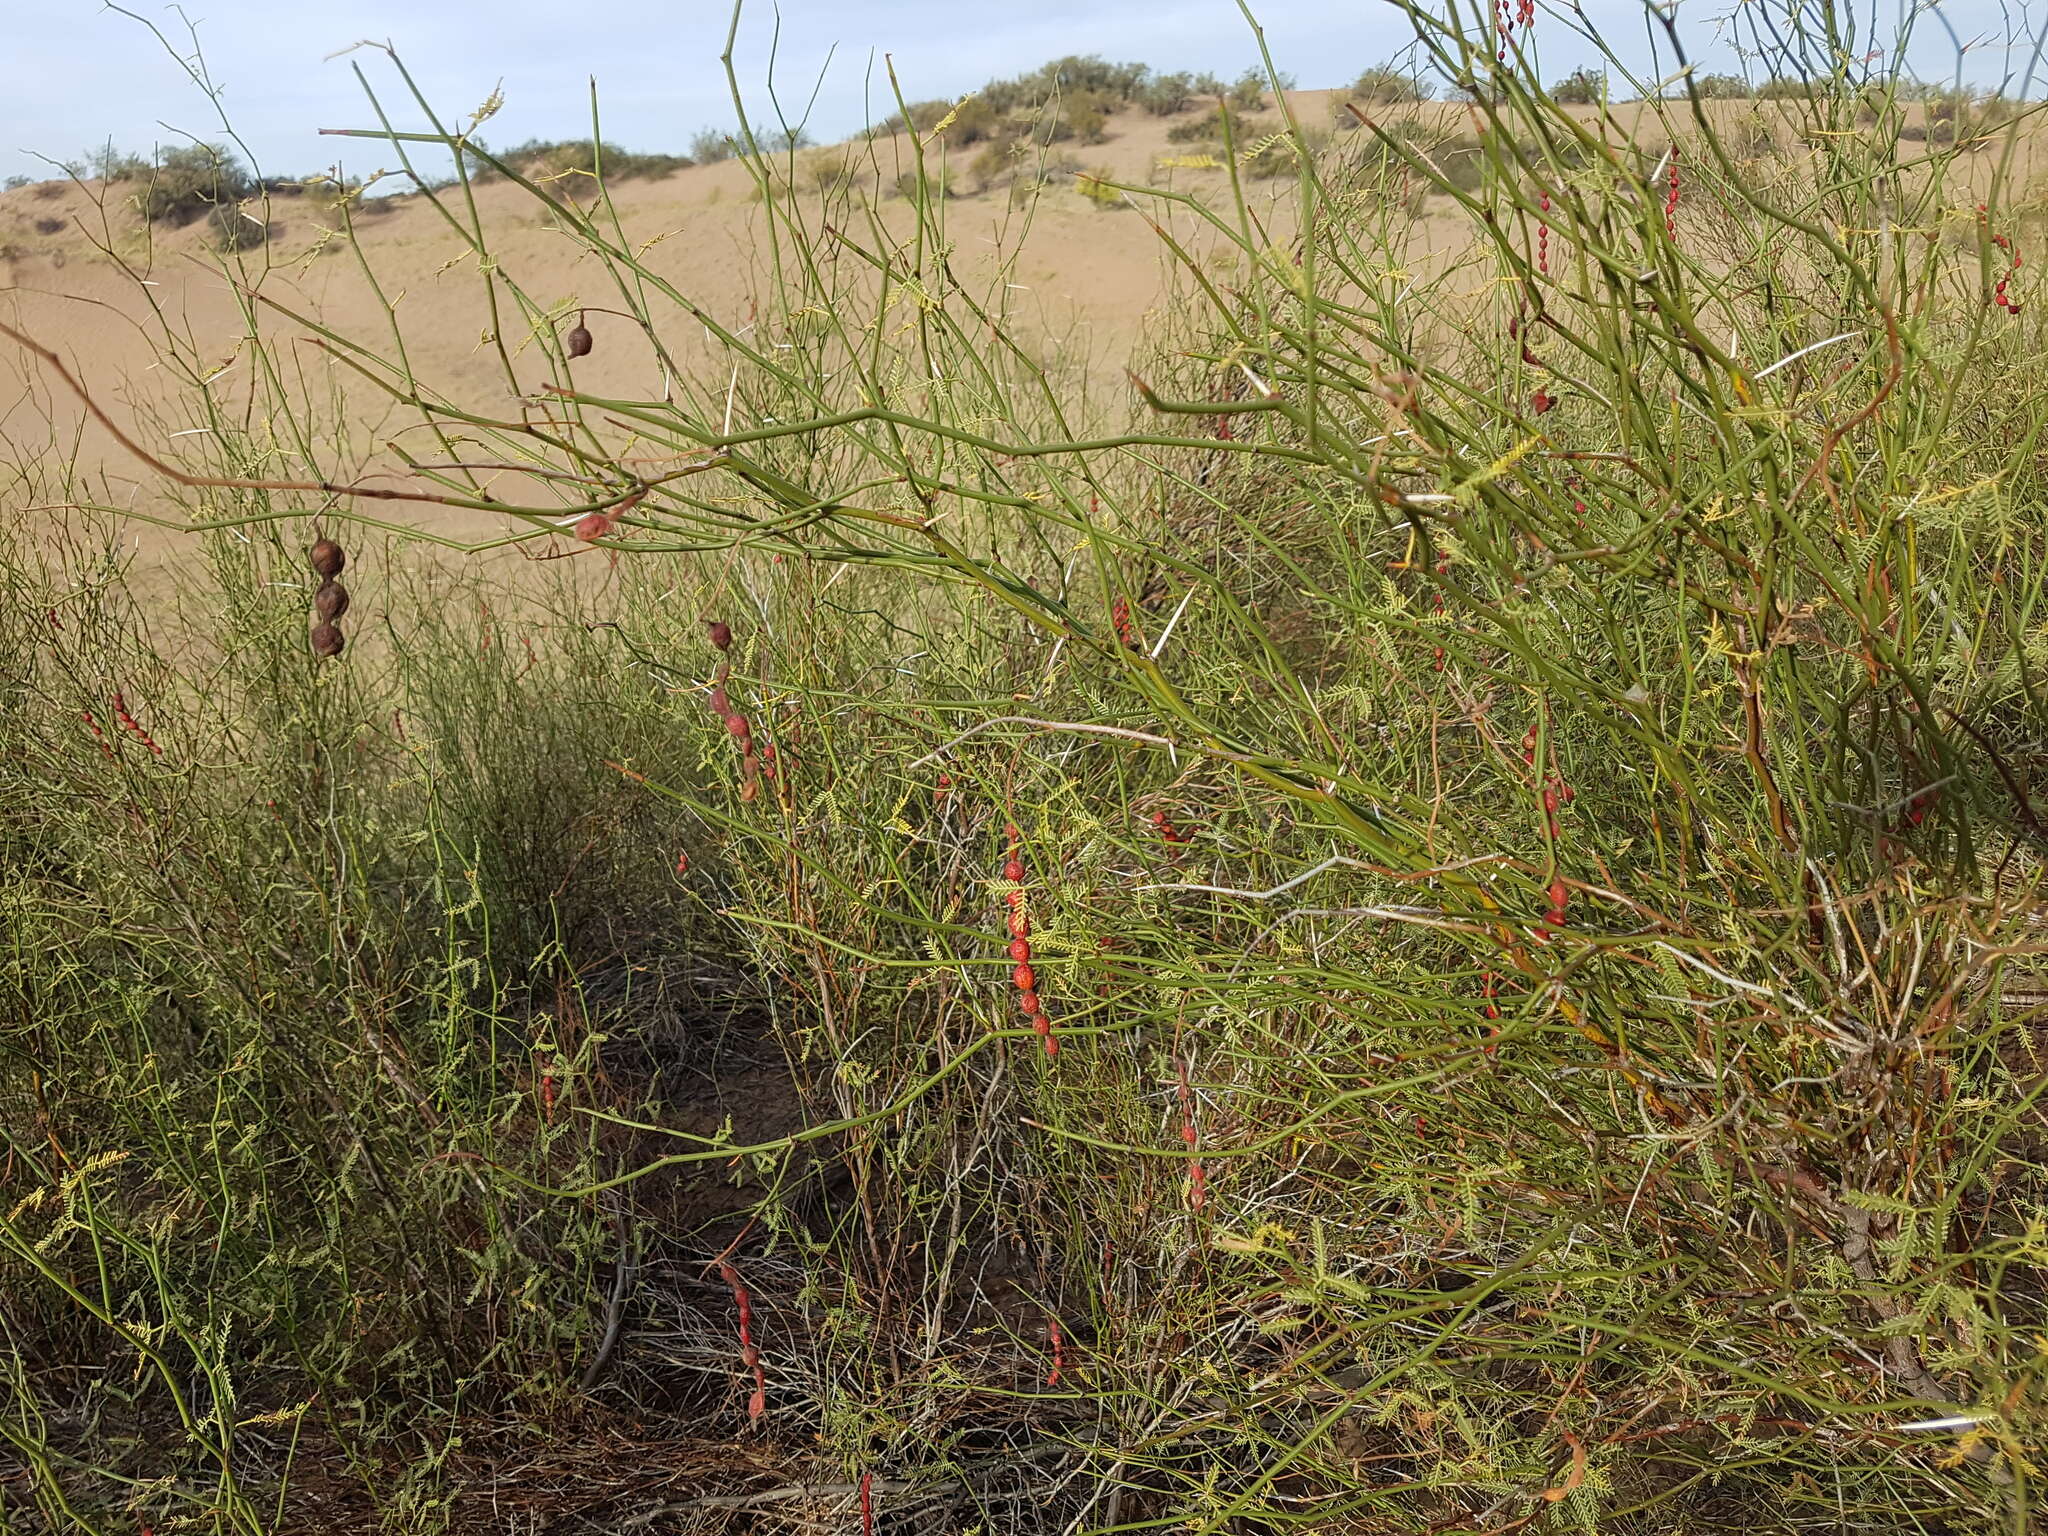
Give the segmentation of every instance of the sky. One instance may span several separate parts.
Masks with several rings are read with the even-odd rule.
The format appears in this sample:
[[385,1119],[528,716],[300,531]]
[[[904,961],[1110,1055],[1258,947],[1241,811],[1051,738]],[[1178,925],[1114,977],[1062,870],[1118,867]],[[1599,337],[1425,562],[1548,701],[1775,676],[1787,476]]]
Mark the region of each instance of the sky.
[[[153,145],[223,138],[223,111],[266,174],[295,175],[337,166],[359,176],[390,162],[389,147],[318,137],[320,127],[374,127],[375,119],[351,66],[361,65],[402,126],[424,127],[380,49],[339,53],[362,40],[393,43],[433,106],[451,120],[471,114],[502,82],[505,104],[484,135],[495,144],[587,134],[589,77],[597,79],[607,140],[642,150],[679,150],[700,126],[730,127],[735,117],[719,60],[732,14],[728,0],[189,0],[181,7],[127,0],[127,12],[97,0],[0,0],[0,52],[11,66],[0,102],[0,176],[58,174],[49,166],[105,145],[147,153]],[[1072,52],[1232,76],[1257,59],[1254,40],[1235,0],[788,0],[747,0],[734,61],[755,119],[767,119],[769,80],[792,121],[808,112],[815,138],[832,141],[887,113],[892,103],[882,57],[891,55],[908,99],[955,97],[986,81]],[[1276,64],[1306,86],[1339,86],[1408,43],[1407,22],[1387,0],[1254,0]],[[2018,9],[2008,0],[1942,0],[1938,11],[1967,43],[1967,77],[1995,82],[2011,60],[1995,41]],[[1677,0],[1681,30],[1705,67],[1738,68],[1717,22],[1738,0]],[[1579,0],[1577,9],[1643,68],[1649,65],[1640,0]],[[1559,16],[1538,21],[1541,70],[1551,79],[1590,59]],[[1954,44],[1926,20],[1912,61],[1937,77],[1953,73]],[[1907,0],[1853,0],[1886,38]],[[196,40],[213,96],[188,71]]]

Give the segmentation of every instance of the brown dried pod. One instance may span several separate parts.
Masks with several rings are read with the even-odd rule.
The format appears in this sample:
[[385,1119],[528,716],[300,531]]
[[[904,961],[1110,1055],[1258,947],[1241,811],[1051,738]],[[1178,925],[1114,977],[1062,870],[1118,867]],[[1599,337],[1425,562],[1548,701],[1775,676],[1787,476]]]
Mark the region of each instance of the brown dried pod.
[[313,570],[324,578],[332,579],[341,573],[346,563],[346,553],[337,542],[327,538],[322,538],[314,543],[309,553],[309,562]]
[[347,611],[350,599],[346,588],[337,581],[329,580],[317,590],[314,599],[314,610],[322,621],[330,623],[342,617]]
[[579,314],[579,322],[567,333],[566,340],[567,355],[572,358],[582,357],[589,354],[593,347],[593,338]]
[[723,621],[711,621],[709,625],[709,638],[714,647],[721,652],[728,650],[731,644],[732,637],[729,625]]
[[332,623],[323,623],[314,627],[311,633],[311,645],[315,655],[324,658],[331,658],[340,654],[345,644],[341,631]]

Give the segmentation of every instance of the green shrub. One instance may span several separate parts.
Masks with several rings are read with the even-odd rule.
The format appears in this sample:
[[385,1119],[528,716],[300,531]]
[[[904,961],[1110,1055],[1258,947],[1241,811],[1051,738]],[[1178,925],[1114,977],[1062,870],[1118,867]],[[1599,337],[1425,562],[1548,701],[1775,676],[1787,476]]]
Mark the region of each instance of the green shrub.
[[757,124],[753,131],[755,143],[764,155],[788,155],[812,147],[816,142],[806,127],[801,124],[790,126]]
[[[572,183],[564,189],[571,195],[590,189],[600,174],[608,182],[661,178],[692,165],[691,158],[680,155],[633,152],[611,143],[594,144],[588,139],[532,140],[494,152],[496,158],[534,181]],[[471,172],[473,179],[490,180],[496,173],[483,162],[476,162]]]
[[1378,64],[1367,69],[1353,82],[1348,94],[1361,103],[1379,105],[1415,104],[1431,100],[1435,92],[1434,84],[1417,74],[1405,71],[1391,64]]
[[696,131],[690,138],[687,157],[695,164],[713,164],[732,158],[735,152],[733,137],[723,130],[707,126]]
[[954,102],[943,98],[910,103],[906,109],[891,114],[869,130],[870,136],[889,136],[913,130],[920,134],[929,133],[934,125],[947,117],[954,109]]
[[1238,110],[1248,112],[1260,110],[1265,106],[1268,82],[1263,72],[1256,67],[1246,69],[1229,89],[1228,98],[1231,106]]
[[216,248],[225,252],[240,252],[263,246],[271,236],[270,226],[238,204],[217,204],[206,214],[206,222]]
[[[1224,138],[1224,108],[1219,108],[1201,114],[1170,129],[1166,137],[1170,143],[1220,145]],[[1276,120],[1242,115],[1232,110],[1230,118],[1231,132],[1240,147],[1272,131]]]
[[1568,105],[1591,105],[1604,102],[1607,91],[1607,78],[1605,72],[1582,66],[1550,87],[1550,95],[1557,103]]
[[1701,99],[1750,99],[1754,93],[1748,81],[1742,76],[1724,73],[1707,73],[1691,76],[1692,89]]
[[953,106],[933,120],[933,126],[951,116],[945,136],[948,143],[964,147],[999,137],[1008,130],[1008,125],[994,106],[979,96],[972,96]]
[[1012,79],[990,82],[981,92],[1000,113],[1032,108],[1055,95],[1083,93],[1122,104],[1134,101],[1148,80],[1149,68],[1137,63],[1111,63],[1096,55],[1063,57]]
[[110,145],[89,154],[86,163],[88,172],[93,178],[111,182],[138,180],[148,176],[153,169],[151,161],[135,154],[117,151]]
[[969,171],[981,189],[986,190],[1015,169],[1022,146],[1017,140],[987,140],[970,164]]
[[1193,77],[1185,72],[1154,76],[1137,95],[1137,103],[1149,114],[1157,116],[1172,116],[1187,110],[1196,100]]
[[1761,100],[1806,100],[1828,89],[1830,82],[1819,82],[1802,77],[1774,76],[1765,81],[1755,90],[1755,96]]
[[850,191],[864,167],[848,146],[834,146],[813,151],[803,156],[798,165],[798,186],[825,197]]
[[136,205],[145,219],[178,227],[190,224],[220,206],[231,205],[252,194],[253,181],[228,149],[219,145],[195,144],[162,149],[153,164],[132,176],[143,185],[135,197]]

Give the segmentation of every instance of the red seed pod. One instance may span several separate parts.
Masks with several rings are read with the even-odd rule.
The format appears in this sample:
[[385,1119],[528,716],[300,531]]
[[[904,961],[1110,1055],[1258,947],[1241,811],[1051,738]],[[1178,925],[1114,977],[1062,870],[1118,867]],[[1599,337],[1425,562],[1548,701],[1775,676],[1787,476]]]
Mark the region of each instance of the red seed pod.
[[1005,898],[1008,905],[1013,909],[1021,909],[1024,901],[1023,893],[1017,890],[1013,890],[1006,893]]
[[934,792],[935,801],[944,802],[954,784],[950,775],[942,773],[938,778]]
[[1048,1334],[1051,1352],[1051,1367],[1045,1380],[1046,1387],[1056,1386],[1060,1378],[1064,1362],[1063,1339],[1061,1329],[1057,1319],[1048,1318]]
[[1540,388],[1532,396],[1531,403],[1532,413],[1539,415],[1546,413],[1556,404],[1556,399]]
[[340,582],[329,579],[316,591],[314,599],[314,611],[323,622],[334,623],[347,612],[350,600],[349,592]]
[[1012,982],[1020,993],[1035,992],[1035,973],[1029,964],[1018,964],[1012,971]]
[[1004,864],[1002,872],[1004,879],[1013,882],[1020,882],[1024,879],[1025,871],[1023,864],[1014,858]]
[[714,648],[722,652],[728,650],[732,642],[732,634],[729,626],[724,620],[709,621],[709,639]]
[[582,542],[592,542],[610,535],[614,530],[613,520],[603,512],[593,511],[580,518],[574,525],[574,536]]
[[1021,1012],[1028,1016],[1034,1016],[1042,1013],[1042,1003],[1036,991],[1021,991],[1018,998],[1018,1006]]
[[[1194,1121],[1195,1103],[1185,1061],[1176,1061],[1178,1095],[1182,1113],[1181,1135],[1185,1146],[1192,1152],[1198,1149],[1198,1137]],[[1206,1176],[1202,1162],[1197,1159],[1189,1162],[1189,1205],[1191,1212],[1199,1214],[1206,1202]]]
[[713,712],[723,719],[733,715],[728,696],[722,684],[715,684],[709,692],[708,703]]
[[324,578],[332,579],[340,574],[346,565],[346,555],[341,546],[332,539],[322,538],[313,544],[309,552],[309,562],[313,570]]
[[752,1311],[750,1295],[731,1262],[721,1262],[719,1266],[721,1276],[732,1291],[738,1316],[738,1331],[742,1364],[752,1373],[753,1387],[747,1409],[750,1422],[758,1420],[765,1410],[765,1375],[758,1350],[752,1335]]
[[1013,960],[1021,963],[1030,961],[1032,951],[1028,940],[1021,937],[1013,938],[1009,946],[1009,954]]
[[1008,928],[1013,937],[1021,939],[1027,937],[1030,931],[1029,914],[1020,908],[1012,911],[1008,921]]
[[323,623],[314,627],[311,632],[311,646],[316,656],[327,658],[338,656],[344,648],[345,641],[339,629],[331,624]]
[[91,710],[82,710],[81,715],[103,756],[111,759],[115,754]]
[[116,721],[125,732],[136,739],[155,755],[162,756],[162,748],[127,709],[123,693],[117,691],[112,698],[112,708]]
[[744,716],[738,713],[732,713],[725,718],[725,726],[729,733],[738,740],[745,741],[751,737],[751,725]]
[[674,871],[677,876],[687,875],[690,867],[690,862],[687,853],[678,853]]

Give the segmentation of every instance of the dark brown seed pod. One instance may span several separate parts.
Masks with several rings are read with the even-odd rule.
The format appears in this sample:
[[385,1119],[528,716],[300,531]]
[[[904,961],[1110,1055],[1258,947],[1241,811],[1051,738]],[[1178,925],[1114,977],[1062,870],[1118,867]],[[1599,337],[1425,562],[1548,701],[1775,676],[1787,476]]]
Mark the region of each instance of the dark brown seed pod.
[[314,609],[320,620],[330,624],[344,615],[348,608],[350,599],[346,588],[337,581],[330,580],[322,585],[315,594]]
[[332,579],[341,573],[346,563],[346,555],[341,546],[331,539],[323,538],[315,542],[309,553],[309,562],[313,570],[324,578]]
[[324,658],[330,658],[340,655],[345,643],[342,632],[332,623],[323,623],[314,627],[311,633],[311,645],[315,655]]
[[579,315],[579,322],[566,335],[566,349],[569,357],[576,358],[588,355],[593,349],[593,338]]
[[728,624],[723,621],[711,621],[709,625],[709,638],[714,647],[721,652],[728,650],[732,640],[731,632]]

